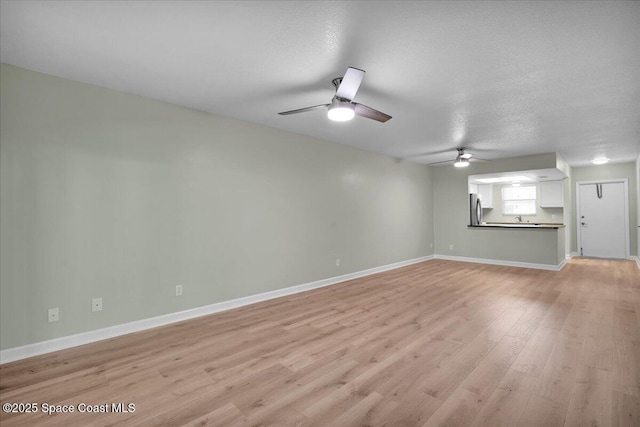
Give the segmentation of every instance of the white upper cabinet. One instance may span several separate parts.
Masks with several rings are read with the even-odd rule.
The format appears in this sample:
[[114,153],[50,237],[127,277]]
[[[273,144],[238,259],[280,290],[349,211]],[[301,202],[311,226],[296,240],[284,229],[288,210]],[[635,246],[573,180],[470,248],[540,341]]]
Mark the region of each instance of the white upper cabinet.
[[540,203],[540,207],[545,208],[563,208],[563,181],[540,181],[540,194],[539,199]]
[[478,191],[479,197],[481,201],[482,208],[493,208],[493,184],[478,184]]

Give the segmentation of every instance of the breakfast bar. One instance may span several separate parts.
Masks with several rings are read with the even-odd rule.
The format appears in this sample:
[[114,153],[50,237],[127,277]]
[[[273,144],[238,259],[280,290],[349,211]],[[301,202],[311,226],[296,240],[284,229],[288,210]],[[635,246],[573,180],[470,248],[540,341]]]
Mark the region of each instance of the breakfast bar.
[[488,228],[511,228],[534,229],[557,229],[565,227],[565,224],[555,223],[530,223],[526,222],[518,223],[494,222],[484,222],[477,225],[469,225],[469,227]]
[[476,225],[467,225],[467,232],[471,233],[469,242],[482,242],[482,244],[470,244],[463,249],[473,257],[485,260],[500,260],[520,266],[553,270],[560,270],[565,263],[565,225],[550,223],[483,223]]

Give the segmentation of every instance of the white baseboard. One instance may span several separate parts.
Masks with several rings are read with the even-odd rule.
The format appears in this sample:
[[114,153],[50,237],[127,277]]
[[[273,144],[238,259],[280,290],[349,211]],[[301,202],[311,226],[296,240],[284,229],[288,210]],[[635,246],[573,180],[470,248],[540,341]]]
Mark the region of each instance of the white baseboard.
[[433,258],[438,259],[466,262],[505,266],[536,269],[555,271],[560,271],[566,264],[566,259],[562,260],[558,265],[553,265],[512,261],[499,260],[476,258],[445,255],[440,255],[436,254]]
[[628,259],[634,260],[636,263],[639,269],[640,267],[640,258],[637,256],[632,256]]
[[435,257],[432,255],[395,263],[334,277],[294,286],[213,304],[205,306],[123,324],[49,340],[12,348],[0,351],[0,364],[6,363],[94,342],[170,324],[239,307],[335,284],[354,279],[430,260]]
[[571,252],[571,257],[578,257],[579,255],[579,253],[577,252]]

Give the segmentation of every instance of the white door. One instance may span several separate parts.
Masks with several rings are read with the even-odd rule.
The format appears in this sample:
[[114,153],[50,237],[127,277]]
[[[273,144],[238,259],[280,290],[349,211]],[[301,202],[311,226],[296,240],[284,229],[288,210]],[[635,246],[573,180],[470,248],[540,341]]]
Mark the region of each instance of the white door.
[[590,257],[627,259],[627,212],[625,188],[625,182],[606,182],[601,184],[591,183],[579,184],[579,218],[581,255]]

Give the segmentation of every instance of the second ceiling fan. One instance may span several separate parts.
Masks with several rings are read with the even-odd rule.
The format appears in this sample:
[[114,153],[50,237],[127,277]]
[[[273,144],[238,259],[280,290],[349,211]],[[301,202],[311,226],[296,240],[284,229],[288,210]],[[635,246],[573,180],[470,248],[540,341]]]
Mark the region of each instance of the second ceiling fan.
[[325,108],[328,110],[328,118],[334,121],[345,121],[350,120],[356,115],[378,121],[383,123],[392,118],[391,116],[359,103],[352,102],[361,84],[365,74],[365,70],[349,67],[344,76],[333,79],[332,82],[336,89],[336,93],[330,104],[323,104],[277,113],[281,115],[290,115]]
[[474,158],[472,153],[465,153],[466,147],[457,148],[458,154],[456,158],[452,160],[440,161],[441,162],[430,163],[429,166],[434,165],[454,162],[452,163],[456,167],[467,167],[470,162],[488,162],[489,160]]

